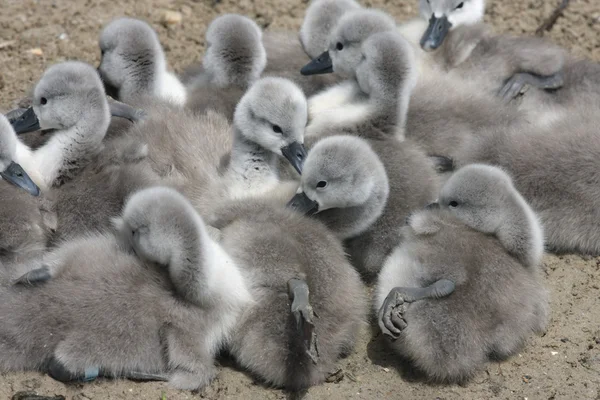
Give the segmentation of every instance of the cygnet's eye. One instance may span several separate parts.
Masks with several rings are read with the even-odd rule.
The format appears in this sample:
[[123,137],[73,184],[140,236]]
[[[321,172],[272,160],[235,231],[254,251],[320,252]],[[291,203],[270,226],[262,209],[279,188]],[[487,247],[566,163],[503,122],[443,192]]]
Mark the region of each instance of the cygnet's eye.
[[273,125],[272,128],[275,133],[282,133],[282,128],[277,125]]
[[337,50],[339,51],[343,50],[344,46],[341,42],[337,42],[336,47]]
[[41,97],[40,102],[42,105],[48,104],[47,103],[47,99],[45,97]]
[[319,181],[316,186],[318,190],[319,189],[323,189],[327,186],[327,182],[325,181]]
[[462,2],[458,4],[455,8],[455,9],[459,9],[463,7],[464,6],[464,2]]
[[449,203],[449,207],[454,208],[456,208],[458,206],[458,202],[456,201],[452,201]]
[[101,49],[101,56],[104,56],[105,52],[105,50],[103,49]]

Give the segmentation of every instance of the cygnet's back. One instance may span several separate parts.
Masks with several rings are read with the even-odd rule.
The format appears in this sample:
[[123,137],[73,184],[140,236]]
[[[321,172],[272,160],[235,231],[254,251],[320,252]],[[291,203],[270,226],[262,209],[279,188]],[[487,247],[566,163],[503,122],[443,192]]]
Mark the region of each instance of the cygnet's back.
[[183,74],[182,78],[188,89],[189,97],[186,106],[196,112],[203,112],[210,109],[224,115],[231,121],[237,104],[247,89],[262,75],[267,61],[265,49],[262,43],[262,32],[255,22],[244,16],[233,14],[226,14],[220,16],[212,21],[207,30],[206,35],[207,48],[202,61],[202,67],[192,66]]
[[241,365],[267,383],[291,390],[298,390],[323,382],[338,358],[352,350],[360,327],[365,323],[366,299],[359,276],[347,261],[340,243],[322,224],[265,201],[249,201],[226,205],[215,214],[215,225],[222,229],[222,244],[242,270],[256,303],[245,311],[232,338],[229,350]]
[[[132,377],[141,376],[160,377],[181,389],[198,389],[209,383],[216,374],[213,357],[226,340],[237,313],[250,298],[233,263],[218,246],[208,238],[202,222],[189,203],[178,193],[166,188],[154,188],[139,192],[130,199],[117,226],[117,232],[84,237],[66,243],[47,255],[44,267],[55,277],[42,285],[32,287],[14,286],[2,291],[0,348],[3,354],[0,371],[42,370],[61,380],[92,379],[99,375]],[[225,282],[219,274],[228,277]]]
[[488,360],[503,360],[517,353],[530,335],[544,331],[549,315],[548,294],[543,286],[540,264],[543,251],[542,231],[535,214],[514,188],[508,176],[498,168],[482,165],[471,165],[460,170],[450,178],[441,192],[439,202],[413,214],[401,231],[403,242],[388,259],[380,275],[376,292],[375,308],[382,332],[394,340],[386,341],[394,351],[411,362],[431,380],[440,382],[465,382],[481,369]]
[[587,120],[583,120],[576,115],[545,128],[532,128],[528,131],[512,129],[506,132],[488,131],[461,149],[456,158],[456,164],[460,166],[475,162],[497,165],[509,172],[513,178],[516,186],[538,214],[545,228],[546,244],[549,250],[559,252],[572,252],[596,255],[600,254],[600,244],[599,227],[600,215],[598,199],[600,195],[600,177],[597,166],[597,155],[600,150],[597,134],[597,125],[593,116]]

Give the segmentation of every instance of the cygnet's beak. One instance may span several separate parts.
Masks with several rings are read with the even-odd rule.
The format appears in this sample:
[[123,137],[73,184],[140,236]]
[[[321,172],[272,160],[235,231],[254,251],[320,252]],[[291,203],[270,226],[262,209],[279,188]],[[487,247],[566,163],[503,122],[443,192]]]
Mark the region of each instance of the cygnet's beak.
[[302,172],[304,162],[307,156],[307,153],[304,145],[297,142],[293,142],[287,146],[280,148],[283,155],[290,163],[296,170],[300,175]]
[[32,107],[30,107],[17,118],[10,121],[13,128],[16,134],[22,134],[39,130],[40,126],[39,121]]
[[317,213],[319,209],[319,204],[315,201],[310,199],[304,192],[297,193],[288,203],[286,206],[296,211],[308,216],[313,215]]
[[105,81],[102,74],[100,70],[100,66],[98,67],[97,68],[97,72],[101,79],[103,83],[105,89],[105,93],[109,96],[113,98],[118,98],[118,88],[109,84],[109,83]]
[[333,73],[332,61],[330,56],[329,51],[326,51],[320,55],[301,68],[301,74],[306,76],[320,74]]
[[423,50],[427,51],[431,51],[437,49],[443,42],[446,36],[450,29],[451,25],[448,19],[445,15],[439,18],[432,15],[429,21],[428,27],[421,39],[420,44]]
[[147,115],[145,111],[140,109],[137,109],[127,104],[111,99],[108,100],[111,116],[114,117],[118,117],[127,119],[133,123],[138,122],[146,117]]
[[13,161],[4,171],[0,172],[0,176],[5,180],[16,186],[17,186],[25,190],[29,193],[34,196],[38,196],[40,193],[40,189],[31,179],[21,166]]
[[425,206],[425,209],[430,210],[435,209],[439,209],[440,207],[439,203],[438,202],[434,202]]

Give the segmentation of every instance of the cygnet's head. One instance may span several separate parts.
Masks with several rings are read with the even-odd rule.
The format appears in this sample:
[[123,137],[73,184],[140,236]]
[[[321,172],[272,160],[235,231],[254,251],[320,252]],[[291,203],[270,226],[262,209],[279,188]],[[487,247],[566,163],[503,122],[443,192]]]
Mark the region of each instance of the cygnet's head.
[[438,202],[440,206],[449,210],[468,226],[479,231],[487,233],[494,233],[505,220],[510,209],[509,205],[516,191],[509,176],[500,169],[492,166],[472,164],[462,168],[450,177],[441,190]]
[[520,257],[530,264],[534,264],[540,259],[543,252],[543,237],[542,228],[537,217],[529,205],[514,186],[510,177],[501,169],[493,166],[478,164],[471,164],[462,168],[450,177],[441,190],[438,202],[440,208],[448,210],[456,217],[466,225],[478,231],[488,234],[494,234],[504,243],[508,250]]
[[[157,34],[146,22],[131,18],[118,18],[109,23],[101,32],[99,43],[101,54],[101,60],[98,70],[110,94],[114,97],[121,95],[120,91],[127,81],[132,79],[136,81],[136,87],[140,89],[146,89],[150,95],[160,70],[166,70],[166,63],[164,53]],[[123,101],[128,102],[132,99],[120,98]]]
[[165,187],[154,187],[139,191],[130,197],[124,207],[121,218],[115,219],[114,223],[121,239],[133,249],[137,256],[145,260],[167,266],[177,261],[188,253],[190,249],[197,249],[200,245],[203,226],[199,216],[186,198],[173,189]]
[[203,60],[203,66],[211,75],[213,83],[222,87],[234,84],[244,87],[248,86],[258,79],[262,73],[267,63],[266,52],[262,43],[262,32],[256,23],[249,18],[240,15],[230,14],[225,14],[213,20],[206,31],[206,42],[207,48]]
[[427,51],[431,51],[437,49],[443,42],[448,32],[457,26],[473,24],[482,21],[485,8],[485,0],[420,0],[419,4],[420,14],[429,24],[420,42],[422,48]]
[[311,59],[315,58],[328,49],[328,39],[333,29],[343,14],[360,8],[360,6],[355,0],[313,0],[307,9],[305,15],[299,34],[300,41],[305,51]]
[[34,196],[38,196],[40,192],[39,188],[31,179],[19,164],[15,162],[15,158],[17,145],[17,137],[11,125],[8,120],[4,115],[0,114],[0,176],[6,181],[23,189]]
[[237,105],[234,116],[234,125],[245,140],[255,143],[272,152],[288,159],[294,168],[300,173],[306,157],[306,151],[304,147],[304,132],[308,121],[307,100],[301,89],[291,81],[281,78],[270,77],[259,79],[245,94]]
[[376,33],[395,30],[396,24],[392,17],[381,11],[373,9],[361,9],[344,14],[339,20],[328,39],[327,51],[314,59],[301,70],[302,74],[306,75],[319,74],[333,72],[342,76],[352,76],[356,67],[362,58],[362,45],[370,36]]
[[[110,114],[103,86],[101,81],[95,69],[86,63],[74,61],[70,61],[54,65],[47,69],[34,89],[32,105],[34,116],[38,118],[40,129],[54,129],[63,130],[68,129],[78,124],[87,122],[97,124],[97,120],[89,121],[92,115],[100,115],[106,125],[110,122]],[[15,124],[15,131],[20,132]]]
[[383,209],[389,192],[388,178],[384,167],[379,158],[366,141],[353,136],[337,135],[320,140],[309,152],[301,179],[300,192],[290,201],[289,206],[305,214],[310,215],[330,209],[361,207],[379,195],[381,204],[372,213],[377,218]]

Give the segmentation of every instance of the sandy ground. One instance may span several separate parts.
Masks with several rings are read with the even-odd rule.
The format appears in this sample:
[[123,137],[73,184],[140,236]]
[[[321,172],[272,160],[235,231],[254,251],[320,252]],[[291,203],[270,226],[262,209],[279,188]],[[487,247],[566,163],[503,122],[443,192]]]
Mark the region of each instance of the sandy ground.
[[[544,260],[547,284],[552,292],[552,321],[545,336],[532,338],[522,353],[505,363],[491,365],[466,386],[433,386],[416,381],[402,373],[402,369],[386,351],[376,331],[365,330],[354,354],[339,363],[339,372],[327,383],[309,390],[305,398],[428,399],[600,399],[600,259],[571,256],[547,256]],[[153,0],[147,1],[111,0],[0,0],[0,108],[8,109],[28,91],[46,67],[62,60],[77,59],[96,64],[100,61],[97,40],[101,27],[115,17],[123,15],[133,16],[147,20],[157,29],[171,65],[178,72],[202,55],[206,24],[218,15],[227,12],[243,13],[258,21],[264,28],[298,30],[307,4],[301,0],[240,0],[224,0],[215,5],[212,0]],[[10,374],[0,375],[0,399],[9,399],[17,391],[32,391],[46,395],[63,395],[68,399],[181,399],[196,398],[219,399],[281,399],[294,397],[279,390],[268,389],[237,369],[227,360],[221,360],[222,372],[213,384],[200,393],[177,391],[162,383],[138,383],[127,381],[100,381],[84,385],[64,385],[38,373]],[[578,55],[600,60],[600,0],[571,0],[570,6],[548,36]],[[558,2],[553,0],[488,0],[487,20],[498,30],[530,35]],[[401,22],[417,14],[417,0],[394,1],[372,0],[363,5],[385,8]],[[180,24],[167,28],[160,23],[166,10],[178,11],[184,16]],[[38,47],[42,52],[30,51]]]

